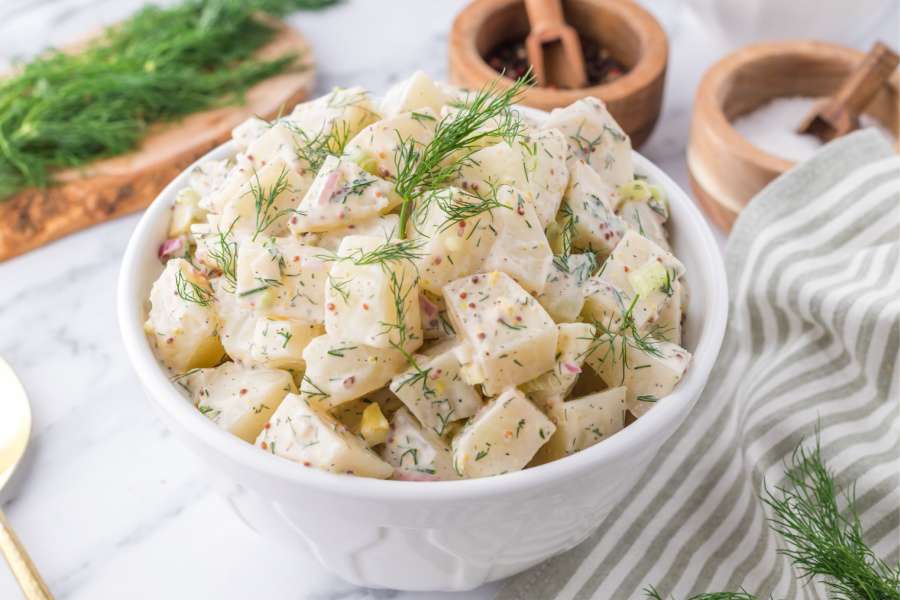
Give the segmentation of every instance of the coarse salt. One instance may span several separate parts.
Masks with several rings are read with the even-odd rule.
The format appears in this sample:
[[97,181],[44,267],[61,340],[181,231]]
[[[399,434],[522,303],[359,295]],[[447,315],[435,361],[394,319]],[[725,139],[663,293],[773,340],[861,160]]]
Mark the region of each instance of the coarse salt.
[[[807,97],[785,97],[774,99],[753,111],[735,119],[732,124],[735,129],[752,144],[764,151],[788,160],[803,161],[812,156],[823,144],[817,137],[809,134],[798,134],[795,130],[809,113],[819,99]],[[893,144],[893,136],[873,119],[865,114],[860,117],[860,127],[875,127]]]

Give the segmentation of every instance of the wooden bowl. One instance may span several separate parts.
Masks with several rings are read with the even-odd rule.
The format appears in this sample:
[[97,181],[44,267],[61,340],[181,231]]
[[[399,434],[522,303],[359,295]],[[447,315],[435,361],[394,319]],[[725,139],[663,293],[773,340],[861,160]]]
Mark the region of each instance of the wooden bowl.
[[[697,90],[687,153],[687,161],[691,183],[695,195],[710,217],[726,231],[730,229],[741,209],[769,182],[792,167],[796,163],[768,153],[753,145],[730,125],[735,119],[778,97],[820,97],[832,94],[850,71],[864,56],[861,52],[834,44],[811,41],[785,41],[748,46],[722,59],[706,72]],[[896,72],[865,111],[900,140],[900,78]]]
[[[599,41],[628,70],[626,74],[610,83],[578,89],[531,88],[523,97],[522,104],[545,110],[566,106],[585,96],[594,96],[604,101],[613,116],[631,138],[632,144],[636,149],[649,137],[660,113],[668,55],[667,36],[655,18],[631,0],[565,0],[563,4],[567,21],[584,36]],[[484,56],[501,43],[525,38],[530,30],[523,0],[473,0],[455,19],[450,36],[449,65],[451,82],[466,88],[477,89],[498,78],[498,73],[485,62]],[[512,85],[513,79],[502,77],[499,84],[504,87]]]

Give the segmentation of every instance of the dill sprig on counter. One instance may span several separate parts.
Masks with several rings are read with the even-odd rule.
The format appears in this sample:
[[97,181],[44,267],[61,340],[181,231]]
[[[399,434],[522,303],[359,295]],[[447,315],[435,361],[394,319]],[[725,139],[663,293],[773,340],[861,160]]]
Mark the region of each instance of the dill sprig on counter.
[[[842,493],[822,459],[818,435],[815,446],[811,451],[800,445],[794,452],[785,475],[787,485],[765,490],[763,500],[775,514],[769,521],[770,527],[788,542],[788,547],[778,551],[790,559],[803,577],[810,579],[820,577],[829,591],[831,598],[840,600],[873,599],[900,600],[900,564],[890,565],[876,556],[864,541],[862,528],[857,511],[854,488]],[[840,495],[846,500],[846,508],[842,513],[838,507]]]
[[258,60],[252,55],[273,37],[274,29],[256,17],[261,11],[278,17],[296,9],[315,9],[332,4],[335,0],[189,0],[172,8],[146,7],[130,18],[109,29],[78,53],[47,52],[22,67],[18,73],[0,82],[0,201],[28,186],[43,187],[52,184],[54,169],[83,166],[94,160],[133,151],[152,124],[176,119],[191,113],[240,100],[247,89],[262,80],[294,67],[296,56],[288,55],[271,60]]
[[397,172],[395,190],[402,199],[399,233],[401,237],[406,237],[406,226],[417,198],[427,192],[444,187],[471,161],[471,155],[479,149],[482,141],[491,138],[500,138],[512,145],[522,132],[521,119],[512,107],[527,86],[531,78],[529,73],[506,90],[500,91],[496,80],[478,92],[455,112],[444,117],[437,123],[433,139],[424,145],[411,138],[400,138],[395,160]]
[[[814,448],[808,449],[801,443],[794,451],[785,473],[786,485],[763,489],[762,501],[773,511],[768,525],[787,542],[787,546],[777,552],[789,558],[802,577],[811,580],[817,578],[826,586],[830,600],[900,600],[900,564],[890,565],[876,555],[863,539],[863,531],[856,507],[855,486],[845,492],[841,490],[823,460],[818,432]],[[757,600],[756,596],[745,591],[707,593],[692,596],[686,600]],[[660,593],[651,585],[644,590],[646,600],[662,600]],[[844,511],[839,510],[841,496],[846,507]]]

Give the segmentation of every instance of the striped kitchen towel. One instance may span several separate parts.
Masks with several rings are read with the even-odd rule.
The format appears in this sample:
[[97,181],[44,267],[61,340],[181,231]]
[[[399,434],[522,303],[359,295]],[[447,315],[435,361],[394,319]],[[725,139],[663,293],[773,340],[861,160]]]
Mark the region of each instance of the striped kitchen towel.
[[584,544],[504,583],[497,600],[623,600],[643,597],[643,588],[653,584],[663,596],[684,599],[695,593],[744,589],[762,598],[827,599],[822,586],[801,582],[788,559],[775,552],[785,544],[766,526],[769,514],[760,499],[763,483],[783,484],[784,462],[802,439],[811,439],[820,428],[823,459],[843,487],[854,481],[865,538],[877,555],[895,565],[900,551],[900,382],[900,159],[877,133],[865,130],[829,144],[813,158],[774,181],[757,196],[736,223],[725,254],[731,297],[730,321],[719,360],[706,389],[684,425],[668,441],[637,485]]

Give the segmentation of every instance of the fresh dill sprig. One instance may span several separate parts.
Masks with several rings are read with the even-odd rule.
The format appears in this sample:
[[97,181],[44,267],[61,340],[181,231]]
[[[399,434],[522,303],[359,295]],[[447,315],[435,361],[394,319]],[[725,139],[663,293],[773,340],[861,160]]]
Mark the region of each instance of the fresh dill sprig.
[[564,202],[560,208],[560,212],[563,217],[561,238],[562,250],[561,254],[566,257],[572,253],[578,220],[578,216],[574,214],[570,206]]
[[511,144],[522,134],[521,117],[511,108],[531,80],[530,73],[519,79],[506,90],[499,90],[498,80],[493,81],[477,93],[456,112],[445,116],[437,123],[433,139],[424,145],[411,138],[403,138],[398,134],[398,150],[395,156],[396,173],[395,190],[402,200],[399,232],[401,237],[406,237],[407,223],[414,207],[413,203],[426,192],[445,187],[471,160],[471,155],[478,150],[482,141],[489,138],[501,138]]
[[[855,490],[853,486],[845,492],[840,489],[822,460],[820,442],[817,434],[814,448],[810,450],[799,444],[792,455],[790,464],[785,474],[787,485],[774,487],[774,492],[765,486],[763,500],[774,513],[769,522],[771,528],[788,542],[788,547],[777,551],[789,558],[805,579],[822,578],[834,600],[900,600],[900,564],[890,565],[876,556],[864,541],[862,528],[856,508]],[[838,507],[838,500],[843,495],[847,506],[843,514]]]
[[22,67],[17,74],[0,81],[0,200],[30,186],[44,187],[53,183],[53,173],[56,169],[78,167],[100,158],[121,154],[135,149],[152,124],[174,120],[194,112],[241,101],[245,91],[258,82],[296,67],[296,57],[288,54],[269,60],[254,59],[254,53],[273,38],[274,28],[257,17],[261,11],[278,17],[297,9],[317,8],[332,4],[334,0],[189,0],[168,9],[149,5],[130,18],[110,28],[77,54],[50,50]]
[[[692,596],[686,600],[756,600],[756,596],[746,592],[743,591],[739,592],[727,592],[705,593]],[[653,586],[649,586],[643,590],[647,600],[665,600]]]
[[283,282],[277,279],[256,277],[255,279],[260,284],[256,287],[242,292],[237,296],[242,297],[249,296],[266,290],[273,287],[279,287],[283,286]]
[[301,383],[300,390],[300,393],[312,399],[316,399],[316,398],[324,400],[330,397],[330,394],[324,391],[318,386],[304,373]]
[[329,288],[343,299],[344,303],[348,303],[349,301],[350,292],[347,288],[350,282],[350,278],[339,281],[335,279],[333,275],[329,274],[328,281]]
[[414,339],[409,330],[407,322],[406,305],[411,293],[417,290],[417,278],[407,285],[405,273],[398,277],[395,270],[388,270],[389,288],[394,306],[396,322],[380,322],[383,328],[382,335],[398,338],[389,340],[390,345],[401,353],[413,371],[412,375],[401,383],[397,389],[421,382],[423,393],[426,397],[435,395],[435,391],[428,385],[428,379],[431,369],[422,369],[414,357],[406,348],[408,342]]
[[276,221],[284,215],[296,211],[292,209],[275,210],[275,203],[279,196],[289,189],[288,173],[287,168],[283,167],[276,180],[268,189],[262,185],[258,173],[254,169],[254,175],[249,185],[250,192],[253,196],[255,213],[255,226],[254,233],[251,239],[255,241],[260,233],[265,231]]
[[624,307],[621,296],[617,296],[622,310],[618,324],[615,323],[614,315],[610,315],[606,323],[596,320],[591,321],[594,330],[594,334],[587,349],[579,357],[587,357],[600,350],[604,350],[600,358],[601,362],[618,360],[621,364],[621,379],[623,383],[630,363],[630,349],[634,349],[655,357],[661,357],[662,353],[659,347],[660,340],[658,339],[661,329],[657,323],[644,333],[640,332],[633,318],[633,311],[641,295],[635,295],[628,307]]
[[385,268],[387,262],[408,261],[412,262],[423,256],[419,251],[426,242],[425,240],[401,240],[399,241],[388,241],[368,251],[357,248],[342,257],[334,255],[323,255],[319,258],[326,260],[348,260],[357,266],[372,265],[379,265]]
[[214,300],[214,294],[212,290],[200,285],[195,282],[185,278],[181,270],[177,270],[175,276],[176,294],[185,301],[197,304],[201,306],[209,306]]
[[276,335],[282,337],[284,341],[283,340],[282,349],[286,348],[291,339],[292,339],[293,335],[290,331],[282,330],[276,332]]
[[[820,579],[827,587],[830,600],[900,600],[900,564],[890,565],[876,555],[863,539],[863,531],[856,507],[855,487],[842,491],[822,459],[820,441],[817,433],[814,449],[806,449],[802,441],[794,451],[785,472],[786,486],[764,487],[762,500],[773,512],[768,526],[788,543],[788,547],[777,551],[788,558],[805,579]],[[692,596],[687,600],[756,600],[756,596],[745,591],[709,593]],[[664,600],[658,591],[651,585],[644,589],[647,600]],[[842,512],[837,507],[842,496],[847,508]]]
[[285,121],[288,127],[299,139],[300,143],[296,146],[295,151],[297,157],[308,164],[311,171],[318,172],[325,160],[329,156],[341,156],[347,143],[351,136],[350,123],[342,121],[327,129],[324,128],[314,135],[310,135],[301,128],[292,123]]
[[[432,201],[446,216],[437,229],[440,234],[456,225],[478,219],[486,213],[493,219],[493,209],[512,209],[498,200],[496,187],[492,186],[489,194],[484,196],[464,191],[439,190],[427,195],[415,210],[425,210]],[[477,221],[472,233],[477,229],[478,225]]]
[[226,281],[228,291],[233,292],[236,290],[236,277],[238,245],[236,241],[229,241],[234,226],[239,218],[235,218],[228,230],[223,232],[219,230],[213,247],[208,250],[208,254],[214,261],[224,277]]

